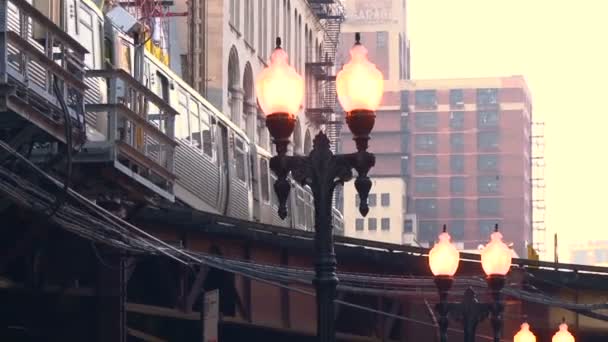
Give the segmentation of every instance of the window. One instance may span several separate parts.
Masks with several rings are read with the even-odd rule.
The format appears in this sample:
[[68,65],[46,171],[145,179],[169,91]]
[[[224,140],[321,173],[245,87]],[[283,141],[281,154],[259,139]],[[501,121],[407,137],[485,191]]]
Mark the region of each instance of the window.
[[464,141],[464,133],[454,133],[450,134],[450,142],[451,150],[454,151],[463,151],[464,149],[465,142]]
[[368,218],[368,230],[373,231],[377,230],[377,219],[375,218]]
[[[400,107],[402,112],[409,112],[409,91],[405,90],[402,90],[400,93],[400,99],[401,103]],[[403,118],[403,113],[402,116]]]
[[450,106],[452,107],[459,108],[464,106],[464,93],[463,89],[451,89],[450,92]]
[[403,233],[413,233],[413,221],[410,219],[408,219],[404,221],[403,229]]
[[415,202],[415,209],[417,214],[419,214],[427,216],[433,216],[437,214],[437,203],[436,199],[416,199]]
[[202,105],[200,113],[201,126],[202,134],[202,148],[204,153],[213,159],[214,154],[213,141],[213,127],[210,123],[210,115],[211,111],[204,105]]
[[376,205],[376,194],[372,194],[374,193],[368,195],[368,206],[371,207],[375,207]]
[[417,172],[428,173],[433,173],[437,171],[437,158],[434,156],[416,156],[415,159],[415,168]]
[[355,206],[358,207],[360,206],[360,198],[358,194],[355,194]]
[[83,47],[85,47],[89,53],[85,54],[85,65],[91,69],[95,69],[97,64],[96,51],[94,44],[96,42],[93,31],[93,19],[89,12],[80,7],[79,17],[80,15],[80,22],[79,41]]
[[486,220],[482,220],[480,221],[479,222],[479,232],[482,238],[485,239],[491,235],[494,230],[495,224],[497,223],[496,221]]
[[408,176],[409,174],[409,159],[406,157],[401,157],[401,175],[404,176]]
[[437,138],[435,134],[416,134],[415,137],[415,145],[417,150],[429,151],[432,152],[436,151],[437,145]]
[[464,127],[465,119],[465,112],[463,111],[454,111],[450,113],[450,127],[453,128],[459,129]]
[[466,212],[465,207],[465,199],[461,198],[454,198],[450,200],[450,205],[451,215],[454,217],[464,217]]
[[498,155],[479,155],[478,158],[477,162],[477,166],[479,171],[497,171],[498,169],[499,157]]
[[464,155],[453,155],[451,156],[450,157],[450,164],[451,172],[456,173],[463,173],[465,169],[465,166]]
[[416,107],[427,108],[434,108],[436,105],[436,91],[434,90],[416,90],[415,93],[415,103]]
[[478,176],[478,192],[481,193],[498,193],[500,190],[500,181],[499,176]]
[[178,99],[177,110],[180,115],[177,115],[175,119],[175,138],[181,140],[189,140],[190,135],[189,130],[188,111],[187,102],[187,98],[185,94],[180,91],[178,94]]
[[434,221],[419,221],[419,227],[418,240],[421,242],[427,242],[434,243],[437,239],[440,230],[439,227],[439,223]]
[[384,31],[379,31],[381,32],[377,32],[377,39],[376,44],[377,42],[377,48],[380,49],[384,48],[387,46],[388,36],[388,32]]
[[270,185],[269,178],[269,164],[267,159],[261,157],[260,162],[260,175],[261,193],[261,197],[264,202],[268,203],[269,201],[270,196],[269,195],[270,191],[269,186]]
[[381,221],[381,230],[386,231],[390,230],[390,218],[382,218]]
[[500,200],[497,198],[479,198],[478,201],[478,214],[485,216],[498,216],[500,213]]
[[426,177],[422,178],[416,178],[415,181],[415,189],[416,193],[436,193],[437,189],[437,182],[436,178],[429,177]]
[[465,191],[465,177],[451,177],[450,180],[450,189],[451,193],[464,193]]
[[453,240],[462,240],[464,239],[465,231],[465,221],[457,220],[459,221],[452,221],[450,222],[450,226],[448,227],[448,231],[450,235]]
[[497,149],[499,145],[499,133],[496,131],[491,131],[487,132],[478,132],[478,148],[481,149]]
[[494,105],[498,103],[498,89],[494,88],[486,88],[484,89],[477,89],[477,105],[479,106],[490,105]]
[[390,206],[390,193],[382,193],[381,196],[381,204],[383,207],[387,207]]
[[238,138],[235,137],[234,149],[235,167],[236,174],[237,178],[241,180],[246,182],[247,178],[246,156],[244,142]]
[[358,231],[363,231],[364,229],[364,219],[358,218],[355,221],[355,230]]
[[427,128],[425,129],[432,128],[436,128],[438,123],[437,113],[433,112],[417,112],[419,113],[415,113],[415,124],[417,128]]
[[189,114],[191,137],[191,142],[192,146],[199,148],[201,147],[202,138],[201,137],[201,128],[199,114],[199,107],[197,102],[190,99],[189,102]]
[[404,131],[401,135],[401,150],[404,154],[405,153],[409,152],[409,134],[405,132]]
[[251,45],[252,45],[253,41],[253,8],[251,2],[253,0],[244,0],[244,35],[245,41]]
[[478,128],[496,127],[498,126],[500,121],[499,116],[499,111],[497,110],[481,110],[477,112],[478,116]]

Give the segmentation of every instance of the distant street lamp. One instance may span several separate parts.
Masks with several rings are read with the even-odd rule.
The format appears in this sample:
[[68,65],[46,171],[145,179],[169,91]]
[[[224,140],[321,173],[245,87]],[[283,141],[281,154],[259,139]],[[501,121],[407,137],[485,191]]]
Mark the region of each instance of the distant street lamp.
[[300,108],[304,98],[304,81],[289,64],[287,54],[281,48],[281,40],[277,37],[276,48],[271,56],[270,65],[261,72],[256,84],[257,98],[263,111],[266,115],[266,124],[275,144],[277,153],[270,161],[270,167],[277,176],[274,186],[279,202],[278,214],[283,220],[287,214],[286,202],[290,191],[290,184],[287,178],[290,173],[294,180],[304,185],[309,185],[314,196],[315,218],[315,280],[317,311],[317,339],[322,342],[335,341],[334,303],[338,281],[332,231],[332,195],[336,186],[352,179],[352,168],[358,172],[355,185],[360,198],[359,212],[365,217],[369,210],[367,199],[372,184],[367,174],[376,161],[374,155],[367,152],[369,136],[375,121],[375,112],[381,101],[383,90],[383,76],[372,63],[367,60],[367,51],[360,43],[360,36],[357,32],[355,45],[351,50],[351,60],[336,77],[337,89],[339,101],[346,112],[346,121],[356,144],[357,152],[349,154],[335,155],[331,152],[328,137],[320,131],[314,139],[313,148],[308,156],[287,156],[287,147],[295,127],[295,115]]
[[552,342],[575,342],[575,338],[573,336],[568,330],[568,326],[565,322],[565,320],[563,320],[559,327],[559,331],[555,333],[555,334],[552,339]]
[[536,342],[536,336],[530,331],[530,327],[528,323],[523,323],[520,330],[514,337],[513,341],[516,342]]
[[479,303],[471,287],[465,291],[463,303],[448,303],[448,292],[452,286],[459,262],[459,254],[455,247],[451,244],[449,235],[444,224],[443,231],[439,236],[439,242],[431,250],[429,254],[429,265],[435,277],[435,283],[438,289],[440,300],[436,307],[439,317],[440,341],[447,342],[448,317],[450,313],[459,317],[463,324],[465,342],[474,342],[477,324],[491,315],[491,319],[494,336],[494,342],[499,342],[502,328],[502,313],[504,309],[501,296],[501,291],[505,284],[506,275],[511,267],[511,253],[509,249],[502,241],[502,236],[498,231],[498,225],[495,226],[495,231],[491,236],[491,241],[486,245],[481,254],[482,267],[487,276],[486,280],[493,299],[493,303]]

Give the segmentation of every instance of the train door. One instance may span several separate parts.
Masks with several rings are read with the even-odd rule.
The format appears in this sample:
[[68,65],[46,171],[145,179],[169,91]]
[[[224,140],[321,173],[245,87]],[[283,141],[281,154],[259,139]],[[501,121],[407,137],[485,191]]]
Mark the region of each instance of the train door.
[[220,172],[220,186],[217,207],[219,211],[225,215],[227,214],[229,198],[230,164],[229,151],[230,145],[229,147],[228,131],[227,127],[220,122],[217,123],[217,134],[219,142],[217,145],[218,151],[218,164]]
[[260,186],[260,168],[259,161],[255,144],[250,144],[250,151],[249,155],[251,171],[251,183],[253,203],[253,209],[252,207],[253,220],[259,222],[261,219],[261,209]]

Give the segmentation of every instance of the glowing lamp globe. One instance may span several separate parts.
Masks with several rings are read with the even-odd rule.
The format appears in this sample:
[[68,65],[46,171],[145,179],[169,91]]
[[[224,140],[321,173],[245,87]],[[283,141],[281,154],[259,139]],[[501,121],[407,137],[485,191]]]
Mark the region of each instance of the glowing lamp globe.
[[530,331],[530,327],[528,323],[523,323],[520,330],[514,337],[513,341],[516,342],[536,342],[536,336]]
[[568,327],[566,323],[562,323],[559,327],[559,331],[555,333],[555,334],[552,339],[552,342],[575,342],[575,340],[571,333],[568,331]]
[[357,41],[350,51],[351,60],[343,68],[337,75],[336,82],[337,92],[339,101],[345,112],[350,113],[357,111],[374,111],[379,107],[383,93],[383,76],[376,66],[367,59],[367,49],[359,43],[359,36],[357,33]]
[[431,250],[429,254],[429,264],[432,272],[435,276],[446,277],[453,277],[457,270],[459,265],[459,252],[456,248],[450,241],[450,235],[444,230],[439,236],[439,241]]
[[270,65],[263,70],[256,81],[256,93],[258,101],[263,112],[268,116],[275,114],[286,114],[293,116],[298,112],[303,102],[305,85],[302,77],[288,63],[288,55],[280,46],[280,39],[277,39],[277,46],[270,58]]
[[481,252],[481,261],[483,270],[487,276],[505,276],[509,271],[511,264],[512,257],[511,252],[507,245],[502,242],[502,233],[496,231],[491,234],[491,240]]

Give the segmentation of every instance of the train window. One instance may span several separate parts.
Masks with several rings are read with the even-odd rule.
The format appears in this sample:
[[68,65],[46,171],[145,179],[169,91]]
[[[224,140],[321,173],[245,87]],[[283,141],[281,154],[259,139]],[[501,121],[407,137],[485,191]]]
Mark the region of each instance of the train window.
[[79,42],[90,52],[85,55],[85,65],[92,69],[96,69],[96,50],[94,44],[95,40],[93,24],[93,18],[90,13],[87,12],[86,8],[80,7],[80,19]]
[[191,142],[194,147],[201,147],[201,131],[199,113],[199,107],[197,102],[190,99],[189,104],[189,116],[191,136]]
[[207,155],[212,158],[214,157],[213,142],[213,131],[212,126],[209,121],[210,117],[207,107],[203,104],[201,108],[200,115],[202,128],[202,146],[203,152]]
[[268,160],[264,158],[260,158],[260,175],[261,195],[262,201],[268,203],[270,199],[269,186],[269,167]]
[[234,152],[235,163],[236,173],[237,178],[241,180],[246,182],[246,172],[247,174],[246,163],[244,145],[243,141],[235,137]]
[[189,139],[189,127],[188,118],[187,97],[180,90],[178,98],[178,105],[177,109],[179,113],[175,119],[175,139]]

